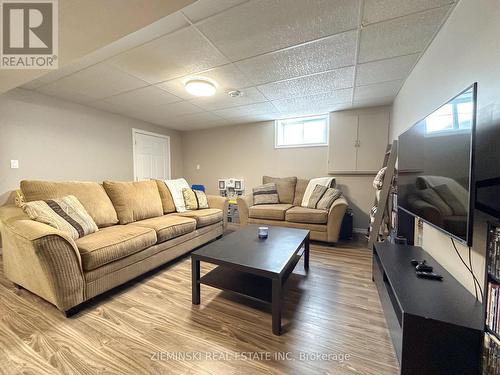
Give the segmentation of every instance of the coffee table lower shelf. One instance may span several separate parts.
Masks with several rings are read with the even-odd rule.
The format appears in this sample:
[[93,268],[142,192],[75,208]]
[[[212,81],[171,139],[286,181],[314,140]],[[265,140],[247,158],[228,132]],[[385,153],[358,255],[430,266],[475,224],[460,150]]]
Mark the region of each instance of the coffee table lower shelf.
[[[201,284],[237,294],[258,301],[271,305],[272,319],[272,331],[276,336],[281,334],[282,299],[285,286],[290,275],[301,258],[304,258],[304,270],[307,274],[309,267],[309,231],[300,229],[277,227],[269,227],[269,239],[256,241],[256,225],[249,225],[191,253],[192,280],[192,305],[199,305],[201,301]],[[200,262],[211,263],[217,267],[201,277]]]
[[200,283],[206,285],[219,289],[232,292],[249,298],[251,299],[270,304],[272,303],[272,280],[268,278],[239,271],[222,266],[217,267],[200,278]]

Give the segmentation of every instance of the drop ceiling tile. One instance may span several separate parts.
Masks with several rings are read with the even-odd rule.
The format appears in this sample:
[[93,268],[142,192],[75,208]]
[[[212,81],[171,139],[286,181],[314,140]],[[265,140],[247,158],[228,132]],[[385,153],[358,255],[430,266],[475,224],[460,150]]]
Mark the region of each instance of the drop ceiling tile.
[[272,112],[274,113],[258,114],[248,114],[243,116],[227,117],[227,119],[230,123],[234,124],[241,123],[246,123],[266,121],[273,121],[277,119],[282,118],[282,114],[278,112]]
[[142,88],[103,99],[106,102],[120,106],[131,108],[142,108],[163,105],[181,101],[182,99],[154,86],[147,86],[149,87]]
[[191,131],[205,129],[220,127],[224,126],[233,125],[235,125],[225,120],[221,120],[213,123],[208,122],[184,124],[180,126],[174,127],[171,129],[175,129],[181,131]]
[[195,2],[182,9],[182,11],[192,22],[196,22],[208,17],[214,15],[223,11],[227,9],[238,5],[248,0],[199,0]]
[[184,86],[188,80],[196,78],[208,78],[216,83],[218,91],[226,92],[230,89],[237,89],[251,86],[250,81],[246,79],[244,75],[232,64],[228,64],[223,66],[202,72],[190,75],[180,78],[158,84],[157,86],[162,88],[175,95],[187,100],[195,98],[191,94],[187,93]]
[[[91,61],[90,55],[87,55],[82,58],[63,67],[55,70],[50,71],[42,76],[21,86],[22,88],[31,89],[37,89],[43,86],[61,79],[65,77],[83,70],[93,65],[100,63],[103,59],[99,60]],[[106,47],[102,48],[105,49]]]
[[43,94],[65,100],[71,101],[82,104],[95,100],[95,98],[79,93],[75,91],[64,88],[58,87],[43,86],[39,89],[35,90]]
[[402,56],[394,58],[371,62],[358,65],[356,77],[356,85],[364,85],[400,79],[404,79],[407,77],[418,58],[419,54],[411,54],[413,55]]
[[239,97],[231,97],[224,92],[218,91],[214,96],[210,97],[201,97],[191,100],[190,102],[204,109],[209,111],[245,105],[264,102],[267,100],[255,87],[250,87],[241,90],[243,95]]
[[182,116],[165,121],[162,125],[175,129],[180,130],[189,130],[205,128],[226,125],[230,123],[226,120],[209,112],[200,112],[202,113],[193,114]]
[[298,98],[275,100],[271,103],[282,113],[288,114],[292,113],[315,114],[323,113],[337,109],[339,105],[343,105],[346,103],[350,103],[352,95],[352,88],[347,89],[343,89],[330,92]]
[[374,98],[358,101],[354,101],[353,103],[353,107],[351,108],[362,108],[378,106],[390,105],[392,104],[394,100],[394,96],[389,96],[391,97],[384,97]]
[[130,75],[103,63],[100,63],[41,87],[38,91],[50,95],[63,96],[70,100],[74,100],[78,102],[82,102],[94,99],[102,98],[146,86],[147,83]]
[[156,83],[168,80],[222,65],[228,62],[224,56],[223,56],[214,48],[192,27],[187,27],[157,39],[121,54],[109,60],[110,64],[119,68],[133,75],[141,78],[151,83]]
[[433,36],[438,29],[448,11],[449,7],[443,7],[436,9],[419,13],[388,21],[367,26],[362,29],[359,56],[359,63],[415,53],[422,51],[430,41]]
[[168,115],[173,117],[196,113],[203,112],[203,109],[185,101],[181,102],[173,103],[163,106],[158,106],[156,111],[152,111],[153,114]]
[[301,97],[324,92],[330,92],[337,89],[353,87],[354,73],[354,67],[346,67],[323,73],[316,74],[268,84],[257,87],[269,100],[282,99],[296,97]]
[[31,90],[35,90],[48,83],[52,81],[46,77],[50,76],[50,74],[48,73],[38,78],[28,82],[20,87],[26,89]]
[[349,30],[356,27],[359,10],[359,0],[331,0],[327,1],[307,0],[258,0],[245,3],[202,21],[197,25],[204,34],[227,56],[234,61],[308,41],[322,37]]
[[99,100],[86,103],[87,106],[91,106],[91,107],[109,112],[114,113],[125,115],[126,115],[126,110],[123,106],[119,106],[115,104],[109,103],[101,99],[99,99]]
[[403,83],[403,80],[398,80],[394,81],[386,82],[363,86],[356,87],[354,94],[354,101],[357,102],[375,99],[380,98],[390,97],[394,98],[401,87]]
[[137,109],[130,108],[124,109],[121,113],[125,114],[125,115],[145,121],[157,124],[164,125],[166,121],[185,115],[203,112],[201,108],[197,107],[190,103],[185,101],[181,102],[178,102],[165,105],[157,106],[151,108]]
[[365,0],[363,16],[363,24],[366,24],[380,21],[398,17],[421,11],[422,11],[450,4],[454,2],[453,0],[376,0]]
[[355,64],[356,38],[357,34],[356,30],[338,34],[316,41],[288,48],[283,50],[262,55],[240,61],[235,63],[247,76],[254,84],[261,84],[315,73]]
[[245,116],[256,115],[260,115],[268,113],[272,113],[276,111],[276,109],[271,103],[267,102],[258,103],[236,107],[228,108],[220,110],[214,111],[214,114],[226,118],[236,118]]
[[131,49],[174,31],[189,26],[188,22],[180,12],[176,12],[160,19],[145,27],[127,35],[107,45],[92,52],[77,60],[70,63],[59,69],[51,71],[41,77],[22,86],[24,88],[31,89],[35,89],[96,64],[101,62],[123,52]]

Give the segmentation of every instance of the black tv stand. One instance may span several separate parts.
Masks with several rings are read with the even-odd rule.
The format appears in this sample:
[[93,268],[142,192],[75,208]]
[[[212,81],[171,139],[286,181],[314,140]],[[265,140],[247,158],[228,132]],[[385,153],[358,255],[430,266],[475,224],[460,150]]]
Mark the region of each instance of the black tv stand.
[[[376,284],[401,371],[402,375],[463,374],[480,374],[484,322],[482,305],[450,274],[420,247],[393,244],[386,241],[374,244],[373,255],[373,279]],[[410,263],[412,259],[426,259],[428,264],[434,266],[434,272],[443,275],[443,281],[438,281],[418,278],[415,274],[415,269]]]

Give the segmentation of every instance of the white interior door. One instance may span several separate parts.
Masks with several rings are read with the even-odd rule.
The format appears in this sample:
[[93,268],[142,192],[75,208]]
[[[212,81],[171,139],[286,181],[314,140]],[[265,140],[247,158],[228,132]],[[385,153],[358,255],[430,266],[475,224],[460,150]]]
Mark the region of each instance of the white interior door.
[[134,154],[134,177],[135,181],[154,179],[170,179],[170,137],[135,129],[133,130]]

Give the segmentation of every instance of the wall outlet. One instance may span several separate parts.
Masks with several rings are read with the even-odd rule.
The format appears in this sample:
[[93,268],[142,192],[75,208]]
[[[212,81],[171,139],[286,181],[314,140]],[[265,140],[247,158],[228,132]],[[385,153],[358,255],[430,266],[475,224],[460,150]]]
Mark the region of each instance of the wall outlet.
[[197,164],[196,166],[196,170],[200,170],[200,164]]
[[19,161],[17,160],[12,160],[11,159],[10,164],[11,169],[18,169],[19,167]]

